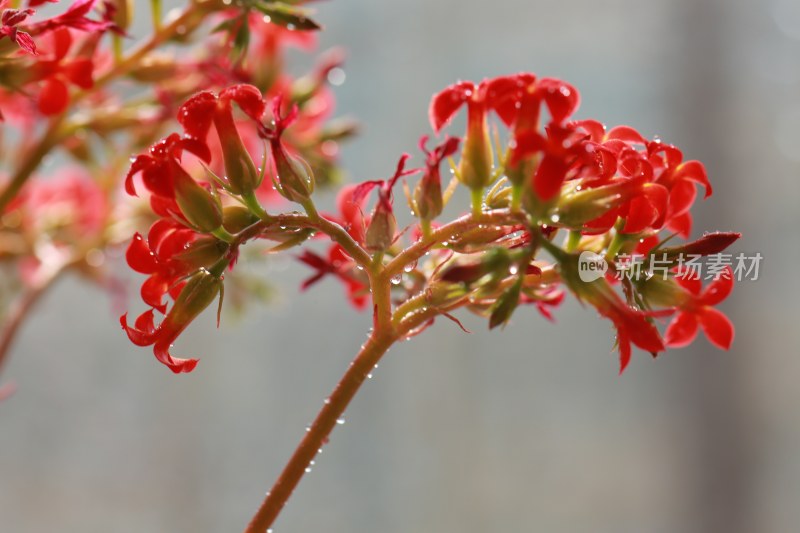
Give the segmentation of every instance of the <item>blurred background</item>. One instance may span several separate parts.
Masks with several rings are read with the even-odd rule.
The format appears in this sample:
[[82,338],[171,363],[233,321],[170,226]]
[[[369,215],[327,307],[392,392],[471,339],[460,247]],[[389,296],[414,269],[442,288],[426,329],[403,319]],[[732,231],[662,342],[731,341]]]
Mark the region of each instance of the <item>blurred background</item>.
[[[452,82],[526,70],[571,81],[583,95],[578,117],[630,125],[682,147],[687,158],[705,161],[716,194],[695,206],[696,230],[735,230],[745,234],[732,251],[763,254],[759,280],[741,282],[722,307],[738,327],[732,351],[718,352],[703,337],[690,348],[670,351],[655,360],[639,351],[623,377],[618,377],[610,325],[571,300],[556,312],[557,324],[546,323],[533,309],[520,309],[504,332],[487,332],[485,322],[463,315],[469,336],[444,319],[423,335],[394,348],[363,388],[276,525],[275,532],[444,532],[531,531],[635,533],[790,533],[800,524],[800,282],[793,269],[800,263],[797,229],[800,225],[800,4],[795,0],[675,0],[671,2],[539,0],[363,2],[340,0],[318,4],[323,48],[341,43],[349,50],[345,83],[336,89],[340,113],[358,117],[364,134],[345,147],[344,162],[354,180],[389,176],[400,153],[414,150],[418,136],[429,131],[425,112],[431,95]],[[279,289],[274,302],[215,328],[209,312],[181,340],[176,353],[202,356],[196,372],[178,377],[125,339],[106,293],[72,279],[64,280],[46,299],[22,333],[2,379],[17,382],[17,394],[0,405],[0,531],[12,533],[67,532],[240,532],[366,335],[371,317],[343,307],[342,288],[330,280],[301,295],[295,289],[309,271],[288,258],[271,261],[263,270]]]

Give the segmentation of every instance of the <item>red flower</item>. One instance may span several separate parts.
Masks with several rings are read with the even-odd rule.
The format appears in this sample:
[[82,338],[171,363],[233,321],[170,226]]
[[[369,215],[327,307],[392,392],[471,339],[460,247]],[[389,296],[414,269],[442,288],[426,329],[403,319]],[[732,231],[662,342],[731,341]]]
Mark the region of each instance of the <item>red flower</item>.
[[463,105],[467,105],[467,129],[464,139],[464,147],[459,166],[459,178],[470,189],[479,190],[486,186],[491,179],[493,158],[486,117],[489,111],[504,105],[517,89],[516,77],[507,76],[482,81],[479,85],[466,81],[449,86],[432,98],[429,108],[429,119],[434,132],[438,133],[448,124]]
[[153,345],[156,358],[176,373],[189,372],[193,370],[197,363],[197,359],[185,359],[173,357],[169,352],[172,345],[177,338],[198,315],[215,300],[221,289],[222,279],[202,268],[192,276],[181,291],[173,306],[159,326],[155,326],[153,309],[147,311],[138,317],[133,327],[129,326],[127,322],[127,313],[120,317],[120,324],[132,342],[138,346],[146,346]]
[[[3,37],[7,37],[13,42],[18,45],[21,49],[33,55],[37,53],[36,46],[30,35],[26,32],[20,30],[16,27],[36,12],[32,9],[26,9],[22,10],[16,9],[4,9],[0,18],[0,41]],[[0,10],[7,5],[7,0],[2,0],[0,3]]]
[[732,268],[727,267],[725,271],[701,292],[701,282],[698,277],[692,278],[686,275],[676,277],[677,282],[686,289],[685,297],[676,316],[669,325],[665,334],[665,340],[668,347],[684,347],[691,343],[697,335],[699,327],[701,327],[709,341],[719,348],[727,350],[731,346],[734,336],[734,327],[726,315],[713,307],[723,301],[731,292],[734,284]]
[[578,91],[570,84],[555,78],[538,78],[532,73],[521,73],[511,77],[516,81],[516,90],[513,97],[503,98],[495,109],[506,125],[513,125],[515,133],[538,129],[542,103],[546,105],[551,119],[550,123],[561,124],[571,116],[579,106],[580,98]]
[[573,127],[551,124],[545,128],[546,136],[541,135],[537,130],[528,130],[518,134],[514,140],[514,147],[510,160],[510,165],[515,166],[523,159],[536,154],[541,154],[541,158],[532,177],[533,189],[537,196],[544,201],[554,198],[559,192],[571,169],[593,162],[595,158],[593,150],[587,150],[586,135]]
[[68,83],[75,85],[83,89],[89,89],[94,85],[93,76],[94,65],[90,58],[82,57],[67,58],[67,54],[72,46],[73,40],[69,30],[60,26],[49,35],[52,41],[52,54],[38,61],[33,68],[33,80],[43,82],[38,101],[39,110],[46,115],[57,115],[64,111],[69,103],[69,94]]
[[206,139],[212,123],[215,127],[221,144],[224,162],[226,185],[233,194],[244,194],[253,192],[258,188],[262,176],[257,170],[242,140],[233,117],[232,103],[236,102],[249,117],[258,122],[263,114],[265,107],[261,92],[253,86],[242,84],[226,88],[216,95],[209,91],[197,93],[179,108],[178,119],[183,127],[187,137],[194,140],[208,150]]
[[163,219],[154,223],[150,229],[146,240],[140,233],[135,234],[126,252],[126,259],[130,267],[135,271],[149,276],[141,288],[141,297],[146,304],[163,313],[167,310],[163,300],[163,296],[168,293],[177,298],[182,286],[182,280],[197,268],[181,260],[180,253],[185,251],[190,244],[198,239],[199,235],[191,230],[170,219]]
[[54,30],[70,28],[81,31],[88,32],[103,32],[107,30],[112,30],[118,33],[123,33],[114,23],[108,20],[94,20],[87,18],[97,0],[75,0],[65,13],[44,21],[29,26],[30,32],[35,35]]
[[647,150],[650,161],[654,169],[654,181],[667,187],[670,191],[669,200],[669,209],[666,215],[666,226],[684,237],[688,237],[691,230],[692,220],[689,211],[694,202],[696,195],[696,184],[704,185],[706,198],[710,197],[713,191],[704,166],[701,162],[695,160],[683,162],[683,153],[674,146],[665,144],[658,141],[647,142]]
[[138,155],[133,161],[125,181],[125,189],[127,193],[133,196],[137,195],[133,177],[141,173],[143,183],[146,189],[157,196],[174,201],[176,182],[178,174],[188,175],[181,165],[180,160],[184,150],[192,153],[204,161],[209,162],[210,154],[205,144],[191,137],[180,137],[177,133],[173,133],[150,147],[147,154]]

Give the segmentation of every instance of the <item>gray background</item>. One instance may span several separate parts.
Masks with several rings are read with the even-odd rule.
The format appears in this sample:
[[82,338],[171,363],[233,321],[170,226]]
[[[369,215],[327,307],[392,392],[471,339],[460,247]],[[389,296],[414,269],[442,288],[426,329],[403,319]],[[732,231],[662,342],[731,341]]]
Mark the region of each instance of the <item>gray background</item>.
[[[798,317],[798,168],[800,160],[800,7],[796,0],[743,1],[430,1],[362,2],[341,0],[318,4],[325,46],[342,43],[349,49],[346,83],[337,90],[340,113],[357,115],[365,133],[344,150],[345,164],[357,179],[386,176],[401,152],[414,149],[418,135],[427,131],[426,110],[430,95],[453,81],[527,70],[572,81],[584,97],[578,117],[633,125],[648,135],[658,134],[707,164],[716,195],[696,206],[696,230],[740,230],[746,235],[734,250],[763,253],[761,280],[741,283],[722,307],[737,324],[737,338],[730,353],[716,351],[703,338],[689,349],[670,351],[655,361],[639,352],[624,377],[618,377],[609,325],[572,301],[557,311],[557,325],[548,324],[532,310],[521,310],[503,333],[486,331],[484,323],[467,318],[471,336],[444,320],[422,336],[394,348],[356,400],[275,527],[277,532],[443,532],[532,531],[633,533],[795,531],[800,520],[800,449]],[[177,353],[203,356],[195,373],[177,377],[124,339],[107,295],[72,278],[59,285],[24,329],[3,378],[17,382],[18,394],[0,406],[0,532],[240,532],[366,333],[371,317],[341,307],[341,287],[329,281],[298,297],[294,288],[307,271],[288,260],[269,263],[263,273],[282,287],[279,300],[217,330],[210,312],[179,343]]]

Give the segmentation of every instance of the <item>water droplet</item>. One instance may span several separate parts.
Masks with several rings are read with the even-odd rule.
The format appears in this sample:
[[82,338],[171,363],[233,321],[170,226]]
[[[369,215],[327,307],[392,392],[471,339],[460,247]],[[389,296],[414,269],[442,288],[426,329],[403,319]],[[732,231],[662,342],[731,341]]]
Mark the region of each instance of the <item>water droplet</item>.
[[366,375],[367,379],[372,379],[373,375],[374,374],[370,373]]
[[557,214],[553,214],[551,217],[551,221],[554,223],[555,223],[559,222],[560,218],[561,217]]
[[515,265],[513,265],[509,267],[509,273],[512,275],[516,275],[518,272],[518,267]]
[[403,268],[404,272],[409,273],[415,270],[417,266],[417,261],[413,261],[413,262],[408,264]]
[[309,466],[310,467],[306,467],[305,470],[306,473],[310,473],[312,470],[313,469]]
[[346,76],[345,71],[341,68],[335,67],[328,72],[327,79],[330,84],[334,86],[341,86],[345,82]]
[[326,405],[329,405],[331,402],[330,398],[326,398],[323,403]]
[[311,430],[311,426],[309,425],[310,426],[306,426],[305,429],[306,432],[310,432]]
[[396,275],[391,278],[391,283],[394,285],[398,285],[403,282],[402,281],[403,279],[401,274]]
[[264,15],[263,19],[263,22],[267,23],[271,23],[271,17],[268,15]]
[[342,425],[345,424],[345,420],[344,418],[340,418],[336,420],[336,424],[338,425]]

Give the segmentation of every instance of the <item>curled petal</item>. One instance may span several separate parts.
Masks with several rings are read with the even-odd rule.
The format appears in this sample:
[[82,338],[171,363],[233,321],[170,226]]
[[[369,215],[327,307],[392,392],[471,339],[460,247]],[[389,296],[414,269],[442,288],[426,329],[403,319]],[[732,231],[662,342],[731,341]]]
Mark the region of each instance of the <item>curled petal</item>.
[[666,225],[667,228],[675,232],[680,236],[684,238],[688,238],[690,234],[692,225],[692,217],[690,213],[687,212],[683,214],[669,219]]
[[680,164],[677,168],[674,178],[676,181],[687,179],[702,184],[705,189],[705,199],[712,195],[712,188],[707,175],[705,167],[700,161],[693,160]]
[[665,333],[665,346],[678,348],[688,346],[696,337],[698,328],[698,323],[694,314],[685,312],[680,312],[672,321],[669,325]]
[[450,86],[432,97],[428,113],[430,122],[434,132],[438,134],[451,120],[460,107],[469,99],[476,89],[475,84],[467,81],[463,81]]
[[598,121],[590,119],[573,121],[568,124],[568,127],[576,129],[581,129],[588,133],[591,141],[598,143],[602,141],[605,135],[605,125]]
[[120,323],[123,329],[134,344],[138,346],[147,346],[151,345],[155,342],[157,335],[157,331],[153,323],[153,310],[151,309],[140,315],[137,319],[134,327],[130,327],[127,322],[127,312],[120,317]]
[[133,161],[125,179],[125,189],[126,193],[132,196],[138,196],[135,189],[133,178],[137,173],[141,172],[153,163],[152,157],[145,155],[138,155]]
[[220,92],[219,98],[223,100],[231,100],[237,103],[242,110],[253,119],[258,121],[264,113],[266,106],[260,90],[254,86],[246,84],[239,84],[225,89]]
[[174,373],[187,373],[192,371],[198,363],[198,359],[187,359],[174,357],[168,352],[174,339],[164,338],[155,343],[154,349],[154,353],[158,361],[164,364]]
[[726,315],[714,308],[710,307],[704,307],[699,315],[700,323],[706,336],[712,344],[721,349],[728,350],[733,342],[734,334],[734,327]]
[[633,143],[645,145],[647,142],[641,134],[633,128],[628,126],[616,126],[609,131],[605,137],[610,140],[621,140],[627,143]]

